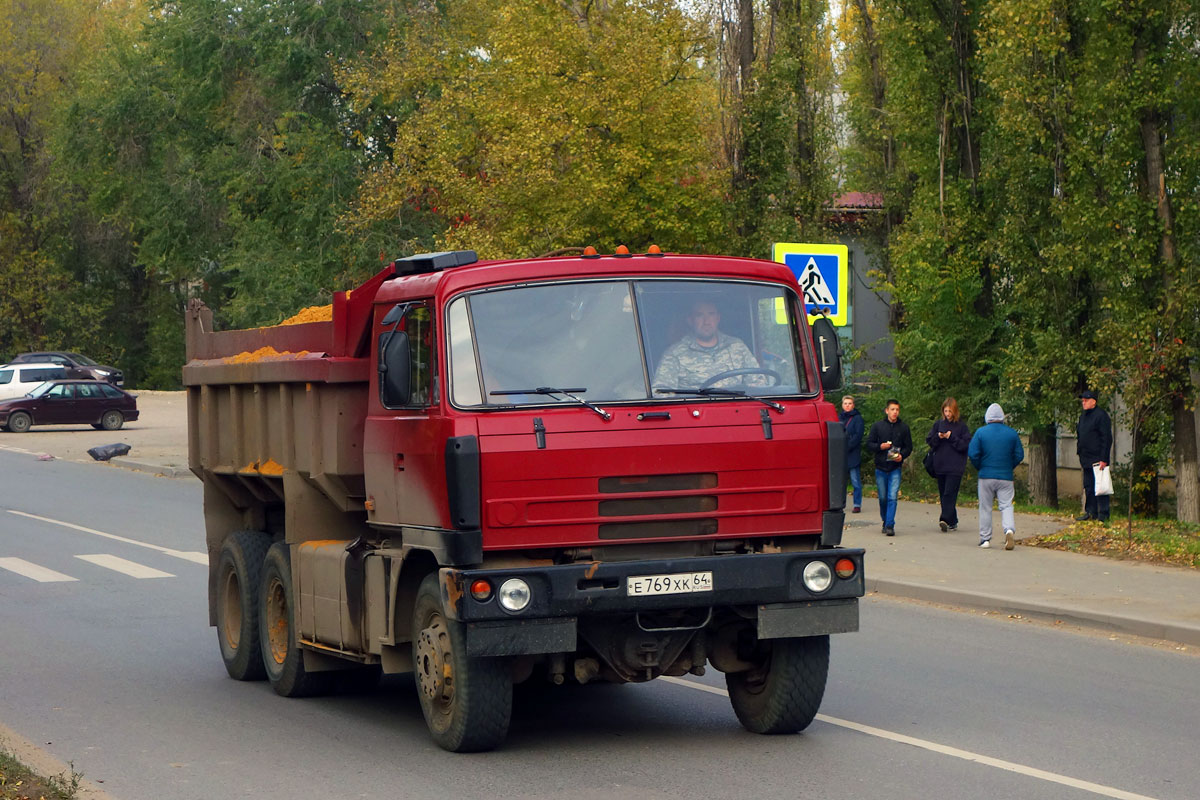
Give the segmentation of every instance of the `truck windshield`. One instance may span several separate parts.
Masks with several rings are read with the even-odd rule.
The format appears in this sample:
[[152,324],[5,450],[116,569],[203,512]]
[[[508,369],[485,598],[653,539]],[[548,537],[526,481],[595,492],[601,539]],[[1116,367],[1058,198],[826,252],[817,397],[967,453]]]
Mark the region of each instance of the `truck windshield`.
[[714,280],[639,279],[533,285],[483,291],[458,297],[449,304],[447,319],[452,399],[457,406],[551,405],[575,402],[566,397],[533,390],[543,387],[566,387],[575,397],[598,403],[654,400],[668,402],[704,397],[716,401],[741,397],[807,394],[815,391],[799,339],[796,295],[780,285]]

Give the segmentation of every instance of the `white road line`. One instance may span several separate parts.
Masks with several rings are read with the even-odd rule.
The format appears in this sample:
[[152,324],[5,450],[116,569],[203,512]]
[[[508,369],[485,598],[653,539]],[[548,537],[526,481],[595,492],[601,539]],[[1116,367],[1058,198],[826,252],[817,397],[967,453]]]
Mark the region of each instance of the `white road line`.
[[96,554],[94,555],[76,555],[77,558],[102,567],[116,571],[134,578],[142,579],[176,577],[172,574],[109,554]]
[[40,582],[64,582],[77,581],[78,579],[37,565],[19,558],[11,557],[0,558],[0,568],[34,580]]
[[[928,751],[969,761],[1054,783],[1090,792],[1095,794],[1120,800],[1155,800],[1148,796],[1082,780],[1007,761],[862,724],[825,715],[817,714],[816,720],[872,736],[920,748]],[[662,676],[660,680],[728,698],[728,692],[723,689],[676,677]]]
[[78,525],[24,512],[8,509],[8,513],[88,533],[124,543],[143,547],[196,563],[208,565],[208,558],[205,552],[181,551],[108,533]]

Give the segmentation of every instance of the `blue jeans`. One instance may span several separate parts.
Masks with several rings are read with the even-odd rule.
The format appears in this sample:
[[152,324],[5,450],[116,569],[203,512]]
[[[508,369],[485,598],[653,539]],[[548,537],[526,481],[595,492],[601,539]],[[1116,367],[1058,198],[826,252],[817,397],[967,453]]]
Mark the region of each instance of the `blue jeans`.
[[853,490],[853,507],[860,507],[862,503],[862,487],[861,468],[856,466],[848,468],[848,475],[849,481]]
[[886,472],[877,469],[875,473],[878,492],[881,518],[885,527],[890,528],[894,527],[901,477],[901,468]]

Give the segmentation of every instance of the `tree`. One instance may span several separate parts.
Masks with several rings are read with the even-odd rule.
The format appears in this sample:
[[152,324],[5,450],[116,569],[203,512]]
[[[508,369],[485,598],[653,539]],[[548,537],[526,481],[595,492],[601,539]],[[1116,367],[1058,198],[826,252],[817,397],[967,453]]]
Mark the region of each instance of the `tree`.
[[402,219],[420,209],[434,210],[450,221],[438,236],[442,246],[473,248],[485,257],[535,255],[567,246],[627,244],[638,249],[654,242],[668,249],[705,250],[720,240],[723,225],[720,195],[725,175],[716,153],[715,84],[703,67],[708,45],[704,29],[669,0],[616,0],[600,3],[550,3],[527,0],[456,0],[445,4],[445,12],[427,8],[410,31],[394,35],[382,48],[382,59],[360,63],[341,74],[359,107],[378,98],[413,97],[413,114],[397,125],[390,162],[371,173],[347,222],[353,229],[382,220]]
[[55,111],[93,29],[95,8],[90,5],[52,0],[5,0],[0,3],[0,355],[22,349],[35,349],[55,343],[51,323],[52,305],[68,285],[67,275],[54,257],[54,247],[69,223],[68,214],[54,188],[47,139],[52,129]]
[[241,326],[273,323],[376,269],[381,252],[403,256],[406,244],[430,240],[423,217],[402,225],[394,220],[348,234],[337,225],[369,162],[384,155],[375,145],[395,122],[385,109],[369,105],[353,113],[335,76],[335,66],[368,48],[373,34],[405,21],[403,14],[387,15],[392,3],[331,0],[326,2],[197,0],[187,3],[156,2],[133,26],[112,30],[82,74],[57,146],[70,180],[86,198],[100,222],[127,235],[135,268],[126,275],[128,295],[144,314],[144,371],[150,386],[177,386],[183,357],[182,310],[189,296],[204,295],[224,324]]

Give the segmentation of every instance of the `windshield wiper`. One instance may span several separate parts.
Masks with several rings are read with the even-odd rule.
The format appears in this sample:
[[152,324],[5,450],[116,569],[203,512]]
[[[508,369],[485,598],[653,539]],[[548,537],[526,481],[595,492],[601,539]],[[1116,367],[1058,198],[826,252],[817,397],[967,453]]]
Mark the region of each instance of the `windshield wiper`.
[[707,397],[718,396],[743,397],[754,400],[774,409],[781,413],[785,412],[785,407],[777,402],[750,394],[743,390],[732,389],[717,387],[711,387],[695,389],[675,388],[667,388],[663,387],[654,389],[656,393],[675,394],[693,394]]
[[562,395],[593,411],[607,421],[612,419],[612,415],[608,412],[592,403],[577,396],[573,393],[587,392],[587,388],[572,388],[564,389],[552,387],[538,387],[531,389],[499,390],[490,391],[488,395],[497,396],[528,394],[535,394],[551,396],[556,395]]

